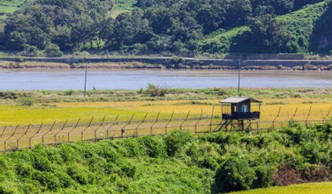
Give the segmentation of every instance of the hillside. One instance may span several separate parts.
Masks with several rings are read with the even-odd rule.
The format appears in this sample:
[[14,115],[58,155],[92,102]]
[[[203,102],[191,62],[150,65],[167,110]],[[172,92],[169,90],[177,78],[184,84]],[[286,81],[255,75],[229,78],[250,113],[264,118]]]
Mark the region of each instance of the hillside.
[[[273,21],[271,18],[271,22],[276,22],[280,25],[274,30],[279,30],[282,35],[279,41],[286,38],[285,44],[279,45],[281,53],[307,53],[312,49],[318,52],[328,52],[331,47],[332,40],[329,40],[329,36],[321,30],[317,30],[320,21],[328,21],[327,18],[330,14],[330,10],[325,2],[321,2],[313,5],[309,5],[302,9],[284,15],[278,16]],[[271,30],[270,32],[268,28],[264,30],[268,36],[260,36],[256,38],[263,38],[263,40],[259,40],[252,36],[250,27],[246,26],[241,27],[237,27],[227,31],[223,31],[220,33],[213,32],[197,42],[198,49],[203,52],[207,51],[211,53],[217,52],[226,53],[230,53],[246,51],[254,53],[260,52],[259,47],[266,48],[267,46],[261,41],[270,41],[267,39],[273,39],[272,29],[275,27],[270,26]],[[325,44],[319,43],[317,41],[322,42],[322,39],[326,39]],[[246,36],[253,38],[246,41]],[[325,36],[321,35],[325,34]]]
[[222,132],[207,134],[194,135],[184,131],[175,131],[163,136],[149,136],[137,138],[100,141],[96,143],[81,143],[65,144],[54,147],[46,147],[38,146],[31,150],[24,150],[0,155],[0,193],[39,193],[43,192],[52,193],[151,193],[220,193],[266,187],[277,185],[286,185],[314,181],[331,181],[331,158],[332,142],[331,135],[332,127],[331,123],[307,128],[296,124],[291,127],[269,133],[250,136],[246,132],[236,133],[228,133]]
[[116,0],[99,1],[81,0],[76,1],[70,0],[65,2],[48,0],[37,0],[33,3],[15,0],[12,4],[5,0],[6,11],[11,13],[16,10],[21,9],[8,18],[3,12],[3,18],[7,17],[4,33],[0,39],[3,45],[0,49],[14,51],[20,51],[22,55],[35,56],[61,56],[63,52],[86,51],[101,53],[118,53],[139,55],[152,54],[172,54],[193,56],[199,54],[252,53],[329,53],[332,48],[332,40],[330,30],[331,0],[277,0],[273,1],[255,0],[232,0],[228,1],[208,0],[188,0],[184,1],[170,0]]

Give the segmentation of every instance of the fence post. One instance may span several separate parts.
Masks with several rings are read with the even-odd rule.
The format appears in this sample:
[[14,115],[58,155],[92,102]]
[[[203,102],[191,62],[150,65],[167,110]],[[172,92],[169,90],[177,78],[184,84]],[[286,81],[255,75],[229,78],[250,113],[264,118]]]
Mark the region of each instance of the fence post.
[[165,126],[165,134],[167,134],[168,130],[167,131],[169,123],[172,121],[174,115],[174,111],[173,111],[170,118],[168,122]]
[[25,132],[17,139],[17,146],[19,150],[19,143],[21,139],[22,138],[26,135],[31,125],[31,123],[30,123],[27,128]]
[[106,135],[107,133],[107,140],[109,137],[109,132],[113,126],[118,124],[117,120],[118,120],[119,115],[117,115],[114,121],[111,125],[107,130]]
[[185,119],[181,124],[180,127],[181,132],[182,131],[182,127],[185,122],[187,121],[190,114],[190,111],[189,111]]
[[6,130],[7,126],[5,126],[0,136],[0,138],[3,136]]
[[307,116],[305,121],[306,125],[307,128],[308,126],[308,120],[311,114],[311,107],[312,109],[311,105]]
[[49,130],[47,131],[45,131],[47,132],[42,135],[42,145],[44,145],[45,139],[44,141],[45,135],[47,135],[51,130],[52,132],[52,130],[54,127],[56,123],[56,119],[53,124]]
[[[64,124],[62,128],[60,129],[62,130],[57,131],[54,135],[54,142],[57,143],[58,142],[56,138],[56,137],[63,129],[64,131],[64,127],[65,128],[68,121],[68,119],[67,119]],[[64,137],[64,136],[63,135],[63,137]]]
[[75,126],[69,131],[67,135],[68,137],[68,141],[66,142],[70,142],[70,135],[73,130],[77,128],[81,119],[82,118],[79,118]]
[[281,110],[281,106],[280,106],[276,117],[273,119],[272,124],[272,129],[275,130],[275,121],[278,117],[279,118]]
[[159,112],[156,118],[156,119],[152,125],[151,124],[150,131],[150,135],[153,135],[153,129],[154,125],[158,122],[160,114],[160,112]]
[[328,112],[327,113],[325,117],[323,117],[323,122],[324,124],[327,117],[328,117],[331,111],[332,107],[330,107]]
[[135,131],[135,136],[138,137],[138,129],[140,125],[144,123],[148,115],[148,113],[146,113],[146,114],[142,121],[136,126]]
[[102,127],[104,124],[105,118],[106,120],[106,114],[101,121],[99,126],[95,129],[94,133],[95,135],[95,142],[97,139],[97,133],[98,129]]
[[259,134],[261,133],[261,129],[259,129],[259,121],[257,119],[256,124],[256,129]]
[[123,138],[124,137],[125,129],[128,125],[130,125],[135,115],[134,113],[131,118],[127,124],[121,129],[121,137]]
[[81,139],[83,142],[84,138],[84,132],[89,128],[90,128],[91,125],[94,118],[95,117],[92,117],[87,127],[82,130],[81,135]]
[[215,106],[212,107],[212,112],[210,120],[210,133],[212,130],[212,125],[214,114],[214,112]]
[[32,140],[37,133],[38,135],[43,125],[43,123],[41,123],[41,126],[40,124],[39,128],[36,133],[33,134],[29,139],[29,147],[32,148]]
[[7,150],[7,146],[6,148],[7,144],[7,141],[13,137],[16,133],[16,129],[17,130],[19,126],[17,125],[10,137],[5,140],[4,143],[4,150],[6,153]]
[[289,120],[288,123],[290,128],[291,121],[293,121],[293,119],[296,115],[298,110],[298,107],[297,107],[293,115]]
[[203,112],[203,110],[201,110],[201,112],[200,116],[198,120],[195,124],[195,133],[197,133],[197,126],[199,122],[202,118]]

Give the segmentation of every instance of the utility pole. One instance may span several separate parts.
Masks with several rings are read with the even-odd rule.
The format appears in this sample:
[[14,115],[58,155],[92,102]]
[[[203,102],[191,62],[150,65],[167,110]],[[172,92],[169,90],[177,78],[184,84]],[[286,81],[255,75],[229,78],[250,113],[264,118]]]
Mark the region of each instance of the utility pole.
[[86,97],[86,92],[87,78],[87,72],[88,68],[87,63],[86,61],[85,71],[85,75],[84,88],[84,97]]
[[238,61],[238,96],[241,96],[240,92],[240,88],[241,74],[241,64],[242,60],[240,58]]

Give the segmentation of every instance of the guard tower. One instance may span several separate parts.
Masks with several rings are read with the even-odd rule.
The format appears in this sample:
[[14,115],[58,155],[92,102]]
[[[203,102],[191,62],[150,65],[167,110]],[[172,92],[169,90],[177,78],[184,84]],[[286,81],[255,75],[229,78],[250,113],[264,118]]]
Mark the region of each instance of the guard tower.
[[[229,127],[234,128],[232,127],[237,128],[241,130],[250,130],[251,128],[251,121],[254,120],[260,119],[260,108],[262,101],[247,97],[231,97],[221,101],[220,100],[222,112],[222,120],[220,124],[216,127],[215,131],[219,131],[223,129],[228,129]],[[257,104],[256,105],[255,107],[253,103]]]

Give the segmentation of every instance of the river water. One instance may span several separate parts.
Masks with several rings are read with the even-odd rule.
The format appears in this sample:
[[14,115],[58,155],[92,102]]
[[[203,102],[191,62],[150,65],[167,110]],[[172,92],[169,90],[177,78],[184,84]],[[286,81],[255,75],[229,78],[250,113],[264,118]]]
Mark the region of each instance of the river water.
[[[164,70],[121,70],[117,71],[113,70],[89,70],[87,76],[87,89],[90,90],[94,88],[99,89],[136,89],[145,88],[149,83],[170,88],[214,88],[237,87],[238,83],[238,71],[194,71]],[[84,84],[85,70],[0,70],[0,90],[66,90],[70,89],[79,90],[84,88]],[[241,71],[241,87],[250,88],[274,88],[297,87],[312,87],[317,88],[332,87],[332,71]]]

